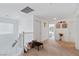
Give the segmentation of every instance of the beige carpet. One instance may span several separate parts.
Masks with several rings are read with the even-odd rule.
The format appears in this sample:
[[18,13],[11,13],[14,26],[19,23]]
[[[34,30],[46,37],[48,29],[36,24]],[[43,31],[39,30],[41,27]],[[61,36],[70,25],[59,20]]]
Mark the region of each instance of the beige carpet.
[[[26,53],[22,54],[25,56],[79,56],[79,51],[78,51],[74,48],[74,44],[70,43],[69,44],[65,42],[64,44],[64,42],[60,42],[49,40],[44,43],[44,48],[40,48],[39,52],[36,48],[35,50],[35,48],[30,50]],[[70,44],[70,48],[69,46]]]

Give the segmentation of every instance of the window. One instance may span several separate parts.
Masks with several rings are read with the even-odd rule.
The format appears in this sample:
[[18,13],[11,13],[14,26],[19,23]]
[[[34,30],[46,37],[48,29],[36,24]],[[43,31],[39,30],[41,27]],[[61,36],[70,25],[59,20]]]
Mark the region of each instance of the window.
[[0,34],[9,34],[13,33],[13,24],[9,23],[4,23],[0,22]]

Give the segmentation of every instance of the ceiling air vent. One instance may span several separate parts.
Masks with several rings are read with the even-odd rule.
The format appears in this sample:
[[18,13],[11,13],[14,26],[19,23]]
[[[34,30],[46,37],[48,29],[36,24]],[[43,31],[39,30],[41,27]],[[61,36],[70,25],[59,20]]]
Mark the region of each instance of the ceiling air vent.
[[21,11],[25,13],[29,13],[33,11],[35,11],[29,7],[27,7],[21,10]]

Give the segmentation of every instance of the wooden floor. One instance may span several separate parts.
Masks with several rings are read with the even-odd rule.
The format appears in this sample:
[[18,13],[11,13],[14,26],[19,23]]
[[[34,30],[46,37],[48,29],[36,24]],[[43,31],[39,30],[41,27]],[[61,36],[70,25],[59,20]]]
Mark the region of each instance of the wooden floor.
[[39,52],[36,48],[35,50],[35,48],[30,50],[26,53],[22,54],[25,56],[79,56],[79,50],[76,50],[73,43],[64,42],[62,41],[57,41],[49,40],[44,43],[44,48],[40,48]]

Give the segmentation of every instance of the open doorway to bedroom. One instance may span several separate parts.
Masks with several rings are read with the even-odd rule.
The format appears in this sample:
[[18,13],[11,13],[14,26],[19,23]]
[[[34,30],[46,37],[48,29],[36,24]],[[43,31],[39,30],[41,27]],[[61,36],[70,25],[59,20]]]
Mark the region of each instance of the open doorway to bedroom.
[[54,40],[55,40],[55,24],[49,24],[49,39]]

